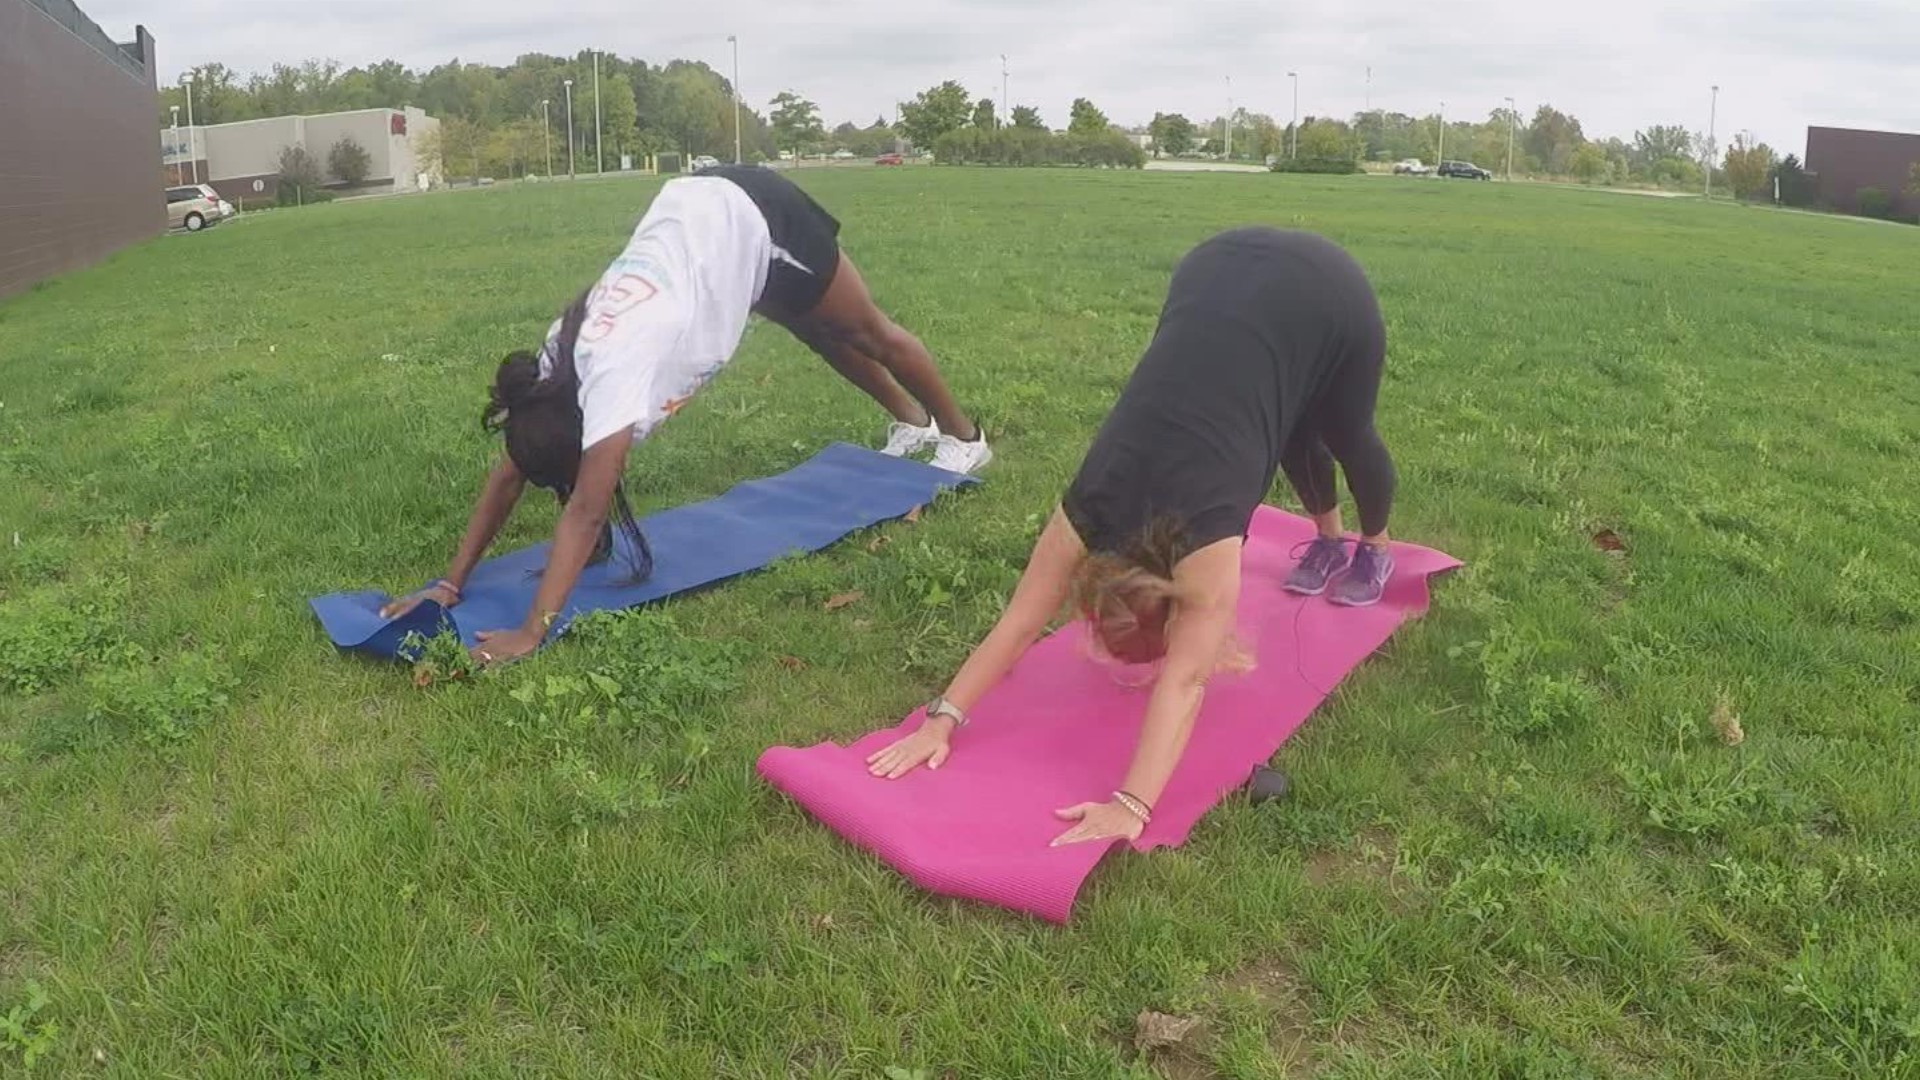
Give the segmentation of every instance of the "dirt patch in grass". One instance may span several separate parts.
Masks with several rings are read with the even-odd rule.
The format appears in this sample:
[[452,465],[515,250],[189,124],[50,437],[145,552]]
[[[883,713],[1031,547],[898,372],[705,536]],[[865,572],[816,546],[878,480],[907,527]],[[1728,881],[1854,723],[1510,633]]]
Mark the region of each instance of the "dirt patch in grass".
[[1362,830],[1348,846],[1317,850],[1309,856],[1305,867],[1308,880],[1315,887],[1341,883],[1372,883],[1395,892],[1395,875],[1397,839],[1383,828],[1374,827]]
[[1243,968],[1223,981],[1223,989],[1255,996],[1268,1011],[1268,1041],[1275,1057],[1287,1067],[1290,1075],[1311,1076],[1314,1070],[1315,1047],[1318,1041],[1313,1030],[1312,1015],[1304,985],[1290,963],[1271,959]]

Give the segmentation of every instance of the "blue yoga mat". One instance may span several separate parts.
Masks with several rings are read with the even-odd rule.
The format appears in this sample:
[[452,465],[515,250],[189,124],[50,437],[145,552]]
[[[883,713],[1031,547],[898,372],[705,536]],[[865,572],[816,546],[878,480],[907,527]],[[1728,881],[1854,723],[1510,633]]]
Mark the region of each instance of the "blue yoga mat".
[[[640,521],[654,554],[653,572],[647,580],[630,584],[625,542],[617,532],[615,557],[585,570],[555,625],[556,634],[581,613],[628,608],[712,584],[767,565],[787,555],[821,550],[857,530],[903,516],[932,501],[940,491],[975,482],[973,478],[837,442],[796,468],[770,478],[742,483],[715,499],[659,512]],[[545,543],[480,563],[466,583],[461,604],[449,609],[428,601],[398,620],[383,620],[378,611],[393,598],[376,590],[338,593],[311,599],[310,606],[337,647],[389,658],[400,657],[402,642],[412,632],[431,637],[449,626],[471,647],[478,631],[519,627],[531,605],[550,544]]]

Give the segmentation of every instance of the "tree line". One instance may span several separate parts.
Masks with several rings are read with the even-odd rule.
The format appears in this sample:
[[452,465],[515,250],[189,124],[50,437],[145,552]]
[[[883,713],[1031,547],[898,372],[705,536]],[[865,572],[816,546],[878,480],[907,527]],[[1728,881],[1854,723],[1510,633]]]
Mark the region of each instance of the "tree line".
[[[1242,108],[1233,114],[1196,122],[1181,114],[1157,113],[1149,126],[1157,152],[1175,155],[1199,153],[1252,161],[1287,158],[1384,163],[1415,159],[1431,165],[1443,159],[1472,161],[1500,175],[1570,178],[1595,183],[1693,187],[1706,182],[1702,163],[1713,154],[1706,137],[1679,124],[1655,125],[1635,131],[1632,138],[1588,138],[1578,118],[1549,105],[1540,105],[1530,118],[1508,108],[1493,109],[1482,119],[1447,118],[1435,112],[1420,116],[1379,109],[1358,113],[1348,119],[1308,116],[1297,126]],[[1778,160],[1771,148],[1737,135],[1715,167],[1715,181],[1728,183],[1739,195],[1758,194],[1768,183]]]
[[[572,57],[528,53],[505,67],[454,60],[419,72],[392,60],[350,69],[330,60],[311,60],[245,76],[218,62],[191,70],[194,123],[215,124],[284,115],[415,106],[442,121],[439,145],[432,147],[449,175],[521,176],[546,172],[549,149],[554,173],[567,170],[569,147],[578,172],[596,169],[594,54],[584,50]],[[674,59],[662,65],[602,53],[599,58],[600,139],[608,168],[618,168],[619,155],[666,151],[732,157],[734,137],[733,87],[727,79],[703,62]],[[742,150],[756,159],[772,156],[775,147],[768,119],[744,104],[739,113]],[[185,84],[163,88],[159,110],[163,125],[187,119]],[[569,79],[572,109],[568,119]]]
[[948,80],[899,105],[901,133],[915,146],[930,148],[940,163],[1025,166],[1058,165],[1139,169],[1145,162],[1145,151],[1088,99],[1080,98],[1072,102],[1067,130],[1058,133],[1048,128],[1036,108],[1022,105],[1010,108],[1008,120],[999,119],[992,98],[974,99],[960,82]]
[[[1125,133],[1088,99],[1075,99],[1065,129],[1052,130],[1033,106],[1017,105],[1002,119],[992,97],[974,97],[961,82],[947,80],[898,104],[897,121],[844,122],[828,130],[815,103],[788,88],[767,101],[765,113],[744,103],[739,115],[741,152],[749,160],[840,150],[866,157],[913,145],[954,163],[1139,165],[1143,153],[1131,135],[1150,135],[1153,153],[1174,156],[1198,154],[1244,161],[1368,162],[1470,160],[1499,174],[1688,188],[1704,185],[1703,162],[1714,158],[1714,183],[1742,197],[1768,196],[1779,179],[1782,201],[1812,200],[1814,186],[1796,159],[1738,134],[1724,152],[1682,124],[1650,125],[1627,138],[1589,138],[1577,117],[1544,103],[1529,117],[1501,107],[1476,120],[1373,109],[1345,119],[1309,116],[1296,126],[1247,108],[1198,121],[1177,113],[1157,113],[1145,128]],[[330,60],[311,60],[244,76],[219,63],[193,69],[193,120],[206,125],[288,114],[415,106],[443,121],[437,154],[449,175],[521,176],[568,168],[569,146],[578,172],[595,169],[594,53],[584,50],[570,57],[531,53],[504,67],[453,60],[418,72],[392,60],[350,69]],[[669,151],[731,159],[735,124],[731,82],[704,62],[676,59],[660,64],[603,54],[599,57],[600,131],[608,167],[617,167],[619,155]],[[161,93],[162,124],[173,121],[171,106],[185,106],[184,87],[175,85]],[[567,81],[572,80],[572,118],[566,114]]]

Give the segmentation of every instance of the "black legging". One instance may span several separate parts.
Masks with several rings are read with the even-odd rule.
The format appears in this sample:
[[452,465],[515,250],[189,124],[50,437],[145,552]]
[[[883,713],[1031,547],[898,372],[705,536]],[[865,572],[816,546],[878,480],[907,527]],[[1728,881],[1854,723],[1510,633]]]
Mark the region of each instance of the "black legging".
[[1376,308],[1370,315],[1359,340],[1354,342],[1308,409],[1282,455],[1281,466],[1309,513],[1320,516],[1338,506],[1334,466],[1337,460],[1357,504],[1363,536],[1374,536],[1386,532],[1397,478],[1391,456],[1374,425],[1374,412],[1385,361],[1385,333]]

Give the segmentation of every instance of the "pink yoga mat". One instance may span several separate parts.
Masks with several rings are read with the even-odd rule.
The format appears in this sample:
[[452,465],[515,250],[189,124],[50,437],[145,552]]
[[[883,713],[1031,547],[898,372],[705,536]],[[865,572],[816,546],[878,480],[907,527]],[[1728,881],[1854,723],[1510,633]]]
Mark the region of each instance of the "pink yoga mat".
[[[1088,658],[1082,625],[1075,623],[1041,640],[973,711],[970,726],[955,734],[951,756],[939,771],[918,770],[894,782],[868,776],[863,759],[920,723],[918,710],[897,728],[876,732],[845,748],[827,742],[807,749],[775,747],[757,763],[762,775],[832,829],[932,892],[975,899],[1065,923],[1080,885],[1113,843],[1048,846],[1068,826],[1053,815],[1057,808],[1109,798],[1129,764],[1148,691],[1123,685],[1112,666]],[[1211,685],[1188,748],[1135,850],[1182,844],[1199,818],[1272,755],[1344,676],[1428,605],[1428,577],[1461,565],[1443,552],[1396,543],[1396,571],[1382,604],[1351,610],[1287,594],[1279,585],[1293,565],[1293,547],[1314,536],[1310,522],[1265,506],[1256,513],[1244,557],[1239,633],[1258,661],[1249,674],[1217,677]]]

